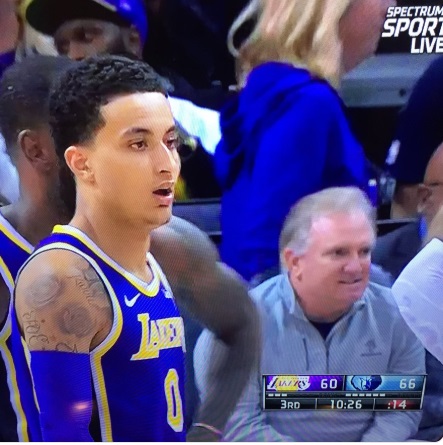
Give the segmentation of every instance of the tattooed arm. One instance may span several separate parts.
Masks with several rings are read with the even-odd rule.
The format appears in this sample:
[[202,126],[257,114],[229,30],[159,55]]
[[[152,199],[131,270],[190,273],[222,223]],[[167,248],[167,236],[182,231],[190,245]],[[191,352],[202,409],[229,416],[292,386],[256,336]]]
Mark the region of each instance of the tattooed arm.
[[110,331],[112,323],[112,311],[110,302],[100,279],[90,265],[82,258],[72,252],[61,250],[54,250],[40,253],[26,265],[16,283],[15,301],[16,313],[23,336],[31,353],[31,370],[40,410],[40,423],[44,441],[91,441],[89,426],[92,410],[92,389],[89,352],[102,341]]
[[[172,288],[179,305],[183,306],[220,339],[221,343],[213,344],[211,352],[212,359],[208,364],[207,375],[209,392],[202,402],[195,422],[207,424],[222,431],[241,394],[251,373],[259,358],[259,328],[257,311],[249,297],[245,285],[236,273],[220,262],[216,248],[204,233],[196,227],[181,219],[173,217],[170,223],[151,233],[151,251],[161,266]],[[210,440],[216,437],[203,428],[193,428],[187,439],[200,440]]]

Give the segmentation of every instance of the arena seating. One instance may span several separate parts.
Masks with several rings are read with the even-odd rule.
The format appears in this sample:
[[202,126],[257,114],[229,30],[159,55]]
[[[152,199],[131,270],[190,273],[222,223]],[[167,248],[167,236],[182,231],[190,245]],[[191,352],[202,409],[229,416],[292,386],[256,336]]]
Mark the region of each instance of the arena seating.
[[[194,224],[202,230],[207,233],[209,237],[213,240],[216,245],[220,244],[222,233],[220,223],[220,218],[221,204],[220,199],[196,199],[175,203],[173,209],[173,214],[186,220]],[[409,223],[413,222],[414,219],[407,218],[403,219],[381,219],[377,220],[378,235],[381,236]]]

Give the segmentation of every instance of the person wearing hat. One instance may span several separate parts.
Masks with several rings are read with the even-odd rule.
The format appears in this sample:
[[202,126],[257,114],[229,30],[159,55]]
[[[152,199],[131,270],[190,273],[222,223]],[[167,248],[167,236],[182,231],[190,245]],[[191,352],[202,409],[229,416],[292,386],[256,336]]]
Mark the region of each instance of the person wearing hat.
[[25,4],[25,18],[31,26],[40,32],[54,37],[54,42],[59,53],[74,59],[82,59],[100,52],[117,53],[128,53],[141,58],[143,47],[147,37],[148,27],[147,17],[142,0],[79,0],[73,1],[41,0],[36,1],[28,0]]
[[[153,41],[148,19],[148,14],[143,0],[66,0],[62,2],[57,0],[25,0],[25,18],[31,26],[40,32],[54,37],[56,47],[60,54],[79,59],[98,53],[128,53],[143,59],[143,49],[149,37],[151,47],[159,44],[159,51],[163,50],[161,43]],[[223,105],[227,97],[228,92],[216,87],[210,88],[198,87],[192,84],[177,72],[173,72],[166,67],[157,63],[149,58],[145,60],[161,75],[169,79],[173,87],[175,96],[192,101],[199,106],[219,110]],[[153,17],[152,21],[156,23],[164,18]],[[192,64],[192,59],[185,62]]]
[[[58,0],[26,0],[23,6],[25,19],[37,31],[54,37],[54,43],[60,55],[64,55],[77,60],[98,54],[118,54],[141,59],[148,34],[148,18],[143,0],[66,0],[62,2]],[[175,77],[173,82],[164,78],[168,90],[174,94],[168,98],[176,120],[181,126],[183,146],[191,151],[192,158],[183,163],[183,169],[176,199],[181,200],[189,198],[205,198],[218,197],[221,193],[213,173],[212,154],[221,136],[218,123],[218,111],[194,105],[195,90],[190,87],[183,88],[183,82],[177,84]]]

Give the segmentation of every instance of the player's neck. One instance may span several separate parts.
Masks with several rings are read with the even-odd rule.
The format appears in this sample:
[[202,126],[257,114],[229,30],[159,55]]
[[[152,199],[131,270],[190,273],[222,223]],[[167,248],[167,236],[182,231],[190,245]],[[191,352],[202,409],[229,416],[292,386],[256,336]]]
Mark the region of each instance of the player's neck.
[[105,217],[92,212],[77,211],[70,224],[83,232],[108,256],[126,270],[145,282],[149,282],[152,278],[152,274],[146,263],[146,255],[150,247],[150,232],[149,228],[132,226],[122,220],[117,220],[112,218],[108,215]]
[[59,212],[48,204],[37,204],[23,197],[15,203],[5,207],[2,210],[2,214],[15,230],[33,246],[37,244],[43,239],[51,234],[53,227],[58,224],[67,222]]

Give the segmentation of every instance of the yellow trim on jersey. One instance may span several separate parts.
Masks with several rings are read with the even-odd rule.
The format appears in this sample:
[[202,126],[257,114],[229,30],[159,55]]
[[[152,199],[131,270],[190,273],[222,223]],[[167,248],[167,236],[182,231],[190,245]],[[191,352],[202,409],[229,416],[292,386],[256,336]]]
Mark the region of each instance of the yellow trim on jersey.
[[4,361],[8,377],[7,379],[9,388],[12,396],[11,399],[11,403],[16,414],[17,418],[17,426],[18,440],[21,441],[29,442],[28,429],[27,420],[21,404],[19,389],[17,383],[17,377],[12,355],[7,346],[6,343],[11,334],[11,329],[10,320],[8,319],[6,328],[3,332],[2,338],[0,338],[0,351]]
[[147,256],[150,266],[151,264],[151,269],[155,270],[154,274],[155,273],[157,273],[161,282],[162,282],[166,290],[166,291],[170,292],[169,298],[170,297],[174,299],[172,289],[161,267],[152,254],[152,253],[148,252]]
[[[14,364],[12,355],[6,343],[11,335],[11,322],[9,314],[5,324],[5,325],[0,332],[0,352],[6,367],[8,387],[12,396],[11,401],[12,406],[17,418],[17,432],[19,441],[29,442],[28,427],[27,420],[21,403],[17,381],[16,370]],[[12,275],[1,257],[0,258],[0,266],[1,274],[11,292],[14,285],[14,281]]]
[[113,310],[113,324],[110,332],[103,342],[90,352],[90,362],[99,414],[102,439],[103,442],[113,442],[112,431],[112,427],[106,388],[101,363],[102,358],[112,347],[117,341],[120,336],[123,326],[123,317],[120,305],[117,297],[112,286],[95,260],[85,253],[73,246],[63,242],[56,242],[45,246],[37,251],[41,252],[56,249],[61,249],[70,251],[77,254],[85,259],[91,265],[102,280],[110,298]]
[[2,257],[0,255],[0,274],[4,280],[10,292],[12,293],[14,286],[14,280],[11,273],[9,269],[6,265]]
[[153,276],[153,278],[147,287],[142,285],[136,278],[135,276],[125,270],[101,250],[97,245],[78,229],[70,226],[66,226],[56,225],[53,230],[53,233],[64,234],[68,234],[76,238],[86,246],[108,265],[130,282],[136,289],[144,295],[150,297],[156,297],[159,291],[160,285],[160,278],[157,269],[150,264],[149,263]]
[[20,239],[20,238],[17,233],[14,233],[11,229],[11,228],[7,226],[5,222],[8,222],[4,218],[0,218],[0,231],[8,238],[19,247],[26,252],[30,254],[32,253],[33,249],[33,247],[23,239]]
[[103,281],[111,301],[114,316],[112,328],[105,340],[90,353],[91,357],[91,365],[98,408],[101,415],[100,418],[102,441],[113,442],[112,431],[112,427],[109,409],[107,394],[101,361],[102,357],[112,348],[119,338],[123,327],[123,316],[120,304],[112,286],[101,270],[99,266],[93,259],[89,257],[90,263]]
[[35,389],[34,381],[31,369],[31,357],[29,349],[27,344],[24,338],[22,337],[21,336],[21,341],[27,365],[29,370],[30,376],[32,382],[32,386],[34,401],[37,408],[37,410],[40,414],[40,408],[37,397]]

